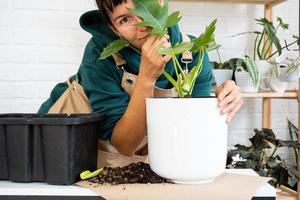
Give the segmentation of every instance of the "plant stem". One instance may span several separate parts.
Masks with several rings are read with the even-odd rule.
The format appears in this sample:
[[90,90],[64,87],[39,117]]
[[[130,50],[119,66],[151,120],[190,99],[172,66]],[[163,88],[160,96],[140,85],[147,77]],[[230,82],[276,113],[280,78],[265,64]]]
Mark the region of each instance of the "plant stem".
[[218,50],[216,50],[218,55],[219,63],[221,64],[222,63],[221,58],[219,51],[219,48],[216,49]]
[[186,76],[184,71],[183,71],[181,66],[176,56],[173,57],[175,57],[175,61],[179,70],[182,75],[184,81],[186,81]]
[[263,31],[260,37],[258,45],[256,48],[257,54],[259,58],[260,59],[261,59],[260,48],[262,42],[265,32],[266,31]]
[[[295,41],[281,48],[281,50],[282,50],[298,42],[298,40]],[[279,52],[278,50],[276,51],[268,57],[265,59],[267,60],[272,57]]]
[[196,66],[195,65],[196,69],[196,74],[195,72],[196,76],[193,78],[192,83],[191,89],[192,88],[189,92],[189,95],[192,95],[192,93],[194,86],[195,83],[197,78],[201,72],[202,70],[203,61],[204,57],[204,51],[202,50],[199,51],[198,62]]
[[181,82],[181,78],[178,72],[176,61],[176,56],[174,55],[173,54],[172,59],[173,63],[175,72],[176,74],[177,79],[178,93],[179,97],[183,97],[183,94],[181,86],[182,85]]
[[255,40],[254,47],[254,54],[253,57],[255,61],[256,59],[256,49],[258,38],[259,38],[259,34],[255,34],[257,35]]

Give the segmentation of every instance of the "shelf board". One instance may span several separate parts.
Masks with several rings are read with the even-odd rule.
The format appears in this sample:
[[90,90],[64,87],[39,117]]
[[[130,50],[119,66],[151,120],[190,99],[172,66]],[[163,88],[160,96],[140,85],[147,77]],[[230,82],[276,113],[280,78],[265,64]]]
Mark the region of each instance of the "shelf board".
[[298,97],[298,91],[287,91],[289,92],[281,93],[268,92],[262,93],[242,93],[242,96],[245,98],[280,98],[293,99],[297,99]]
[[273,6],[281,3],[287,0],[172,0],[170,1],[179,2],[208,2],[225,3],[239,3],[256,4],[260,4]]

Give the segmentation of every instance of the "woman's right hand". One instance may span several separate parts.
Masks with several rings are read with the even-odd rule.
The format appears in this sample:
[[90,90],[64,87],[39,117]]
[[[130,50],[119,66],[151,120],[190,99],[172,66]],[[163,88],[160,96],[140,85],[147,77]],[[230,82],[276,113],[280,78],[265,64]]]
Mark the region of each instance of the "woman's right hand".
[[159,45],[166,47],[170,47],[171,46],[167,39],[165,38],[161,38],[153,36],[149,36],[143,45],[142,48],[141,60],[139,76],[144,79],[151,81],[153,83],[157,82],[156,81],[162,73],[166,64],[167,64],[172,57],[170,55],[166,55],[164,56],[159,53],[157,49]]

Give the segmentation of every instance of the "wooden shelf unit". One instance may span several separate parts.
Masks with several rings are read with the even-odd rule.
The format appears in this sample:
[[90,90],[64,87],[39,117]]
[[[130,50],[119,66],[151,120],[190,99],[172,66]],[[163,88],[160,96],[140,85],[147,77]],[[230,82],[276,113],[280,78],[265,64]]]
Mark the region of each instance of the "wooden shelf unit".
[[[262,98],[262,127],[265,128],[271,128],[271,118],[272,114],[271,101],[273,99],[294,99],[298,101],[298,129],[300,126],[300,78],[299,81],[299,86],[298,90],[292,91],[288,91],[284,93],[280,94],[281,93],[272,93],[274,92],[267,93],[244,93],[242,94],[244,98]],[[297,198],[299,200],[300,200],[300,181],[298,181]],[[298,155],[298,169],[300,172],[300,152]],[[298,141],[300,144],[300,134],[298,134]],[[291,193],[291,196],[295,195]]]

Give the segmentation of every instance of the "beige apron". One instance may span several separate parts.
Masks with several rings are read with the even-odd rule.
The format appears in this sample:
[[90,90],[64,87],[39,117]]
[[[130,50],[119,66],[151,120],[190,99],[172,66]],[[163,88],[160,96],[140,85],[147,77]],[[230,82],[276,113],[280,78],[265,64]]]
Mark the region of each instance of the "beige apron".
[[[127,165],[131,163],[142,162],[148,162],[147,155],[147,136],[145,136],[143,140],[137,148],[136,151],[136,155],[130,157],[120,154],[115,147],[111,144],[109,140],[99,140],[98,144],[98,168],[105,166],[117,167],[121,167]],[[124,70],[123,66],[126,64],[126,61],[121,58],[120,54],[114,54],[113,57],[115,61],[117,67],[124,71],[121,84],[122,87],[129,97],[132,95],[136,81],[137,76]],[[153,96],[154,98],[161,97],[178,97],[178,94],[174,87],[170,89],[164,89],[155,87]],[[182,53],[182,62],[187,64],[192,62],[192,55],[190,52]],[[184,41],[191,41],[188,37],[184,35]],[[186,68],[187,70],[187,65]]]

